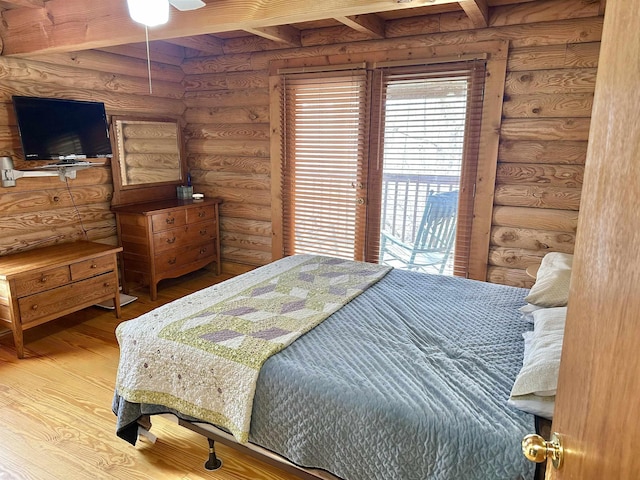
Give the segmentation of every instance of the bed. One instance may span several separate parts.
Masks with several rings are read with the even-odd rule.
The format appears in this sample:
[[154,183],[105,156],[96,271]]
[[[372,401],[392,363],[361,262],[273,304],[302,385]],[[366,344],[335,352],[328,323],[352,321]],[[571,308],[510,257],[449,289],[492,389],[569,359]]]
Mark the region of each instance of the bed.
[[[328,316],[262,363],[251,396],[248,436],[237,440],[240,445],[257,446],[303,468],[324,472],[346,480],[397,479],[534,479],[534,467],[521,453],[520,442],[525,435],[535,431],[534,416],[507,405],[513,383],[523,363],[523,333],[532,328],[519,311],[529,290],[456,278],[391,269],[378,271],[355,295],[353,289],[344,306],[329,298]],[[122,353],[113,404],[118,436],[135,445],[141,425],[148,429],[151,415],[171,413],[188,425],[206,426],[208,432],[220,428],[229,439],[235,428],[218,424],[208,407],[191,405],[232,385],[233,377],[221,381],[215,362],[206,356],[201,345],[181,339],[162,338],[162,332],[184,330],[202,323],[202,312],[231,299],[242,304],[248,290],[261,292],[283,274],[305,275],[309,266],[325,262],[347,269],[371,265],[318,256],[298,255],[286,258],[185,297],[121,324],[116,331]],[[195,375],[187,400],[178,398],[188,371]],[[344,277],[326,275],[332,292]],[[226,345],[238,344],[237,337],[225,338]],[[219,334],[200,334],[210,340]]]

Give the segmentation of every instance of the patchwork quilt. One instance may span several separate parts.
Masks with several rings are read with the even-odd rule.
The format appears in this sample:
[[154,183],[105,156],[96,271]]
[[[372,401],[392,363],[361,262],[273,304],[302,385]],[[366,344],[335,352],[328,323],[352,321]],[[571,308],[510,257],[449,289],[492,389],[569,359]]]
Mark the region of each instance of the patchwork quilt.
[[[506,405],[511,388],[523,362],[523,333],[533,328],[518,312],[529,290],[445,276],[430,275],[393,269],[311,330],[263,363],[256,383],[248,441],[276,453],[301,466],[325,470],[345,480],[533,480],[535,466],[521,454],[521,438],[535,430],[534,416]],[[307,260],[290,257],[195,293],[147,314],[135,336],[128,327],[119,333],[127,350],[139,348],[132,341],[144,342],[139,355],[145,359],[162,355],[164,338],[155,338],[161,345],[153,348],[143,337],[154,336],[173,321],[193,317],[211,305],[257,285]],[[115,393],[112,407],[117,416],[117,435],[135,445],[139,422],[151,415],[170,412],[189,422],[203,419],[162,403],[134,403]],[[199,365],[203,382],[194,386],[193,398],[210,395],[207,376],[216,374],[208,366],[209,353],[187,345],[184,354],[169,353],[160,367],[178,374],[187,366]]]
[[272,355],[282,350],[379,280],[389,271],[390,267],[326,257],[303,255],[289,258],[274,273],[257,273],[236,293],[224,292],[217,299],[214,292],[204,308],[188,308],[177,318],[175,309],[182,307],[183,303],[155,310],[132,321],[121,323],[116,332],[121,350],[116,386],[117,395],[128,402],[160,404],[227,429],[241,443],[247,443],[256,383],[262,365]]

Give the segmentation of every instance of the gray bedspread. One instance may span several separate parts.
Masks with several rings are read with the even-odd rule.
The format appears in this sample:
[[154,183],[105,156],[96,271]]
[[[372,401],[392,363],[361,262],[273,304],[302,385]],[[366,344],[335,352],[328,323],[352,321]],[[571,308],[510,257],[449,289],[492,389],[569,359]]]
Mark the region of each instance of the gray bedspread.
[[[284,456],[299,465],[324,469],[347,480],[504,479],[533,479],[534,466],[521,454],[520,442],[523,436],[534,431],[534,417],[507,406],[510,389],[522,363],[523,331],[530,329],[517,310],[528,290],[449,277],[433,276],[393,270],[383,279],[263,365],[256,388],[249,440]],[[130,404],[115,397],[114,410],[118,416],[118,434],[131,442],[136,419],[142,414],[168,410],[161,407]]]

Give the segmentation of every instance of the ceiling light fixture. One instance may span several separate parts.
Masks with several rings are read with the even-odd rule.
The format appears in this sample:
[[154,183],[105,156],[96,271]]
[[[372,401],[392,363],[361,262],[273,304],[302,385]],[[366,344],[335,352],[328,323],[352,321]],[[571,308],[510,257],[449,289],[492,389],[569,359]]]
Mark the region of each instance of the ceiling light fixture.
[[201,0],[127,0],[127,3],[131,19],[145,26],[145,39],[147,58],[147,62],[149,85],[149,93],[153,94],[151,78],[151,65],[149,47],[149,42],[148,27],[152,27],[168,23],[169,15],[169,6],[170,4],[180,11],[194,10],[205,6],[206,4]]
[[183,11],[194,10],[205,6],[206,4],[201,0],[127,0],[130,15],[133,20],[148,27],[153,27],[167,23],[169,18],[169,4],[173,5],[178,10]]
[[127,0],[130,15],[133,20],[148,27],[153,27],[167,23],[169,18],[169,0]]

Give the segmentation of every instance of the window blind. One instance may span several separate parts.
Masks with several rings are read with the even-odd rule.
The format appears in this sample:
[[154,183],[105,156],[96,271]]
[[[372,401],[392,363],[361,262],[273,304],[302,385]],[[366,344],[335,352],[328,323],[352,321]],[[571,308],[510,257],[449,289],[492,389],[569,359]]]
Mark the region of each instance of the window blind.
[[368,135],[368,99],[366,70],[323,73],[321,78],[316,74],[289,74],[281,77],[283,143],[282,150],[283,255],[304,253],[321,254],[362,261],[365,242],[365,226]]
[[[392,232],[408,244],[414,243],[428,194],[459,190],[459,198],[453,273],[460,276],[467,276],[474,200],[474,187],[477,168],[484,86],[485,60],[473,60],[463,62],[434,65],[386,68],[375,71],[372,101],[372,131],[379,130],[372,137],[371,151],[378,155],[371,169],[371,189],[375,184],[381,193],[379,202],[371,201],[369,217],[381,217],[379,228]],[[377,238],[372,248],[377,249]]]

